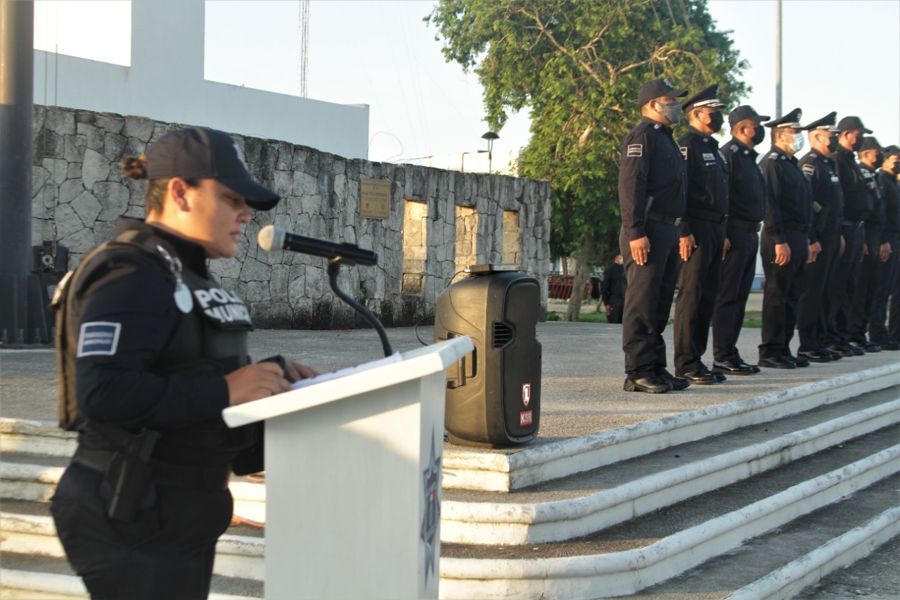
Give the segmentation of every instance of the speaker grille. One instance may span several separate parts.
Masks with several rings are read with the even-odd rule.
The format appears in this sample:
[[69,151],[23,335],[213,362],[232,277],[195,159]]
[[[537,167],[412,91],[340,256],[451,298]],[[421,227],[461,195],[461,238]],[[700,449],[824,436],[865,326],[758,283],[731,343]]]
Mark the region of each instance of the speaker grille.
[[511,327],[505,323],[501,322],[493,322],[492,341],[492,346],[495,348],[501,348],[510,342],[513,338],[513,331]]

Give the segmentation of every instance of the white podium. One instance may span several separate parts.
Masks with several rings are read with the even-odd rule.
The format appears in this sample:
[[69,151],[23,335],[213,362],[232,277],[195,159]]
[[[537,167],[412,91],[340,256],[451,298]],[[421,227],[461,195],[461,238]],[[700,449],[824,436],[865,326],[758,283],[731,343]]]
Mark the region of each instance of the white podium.
[[223,410],[224,420],[231,428],[265,420],[266,512],[265,597],[271,600],[311,598],[394,599],[437,598],[439,577],[441,472],[446,370],[474,348],[469,337],[461,337],[400,354],[399,361]]

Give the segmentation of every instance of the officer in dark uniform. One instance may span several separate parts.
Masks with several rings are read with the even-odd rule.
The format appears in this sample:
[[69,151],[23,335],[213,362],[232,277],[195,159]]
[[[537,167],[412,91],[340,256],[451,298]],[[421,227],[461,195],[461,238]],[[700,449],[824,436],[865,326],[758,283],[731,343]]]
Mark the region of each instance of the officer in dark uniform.
[[810,189],[794,155],[803,147],[802,131],[806,128],[799,124],[801,113],[799,107],[781,118],[764,124],[772,129],[772,148],[762,161],[761,167],[766,185],[766,208],[761,245],[761,255],[766,278],[763,299],[761,342],[759,349],[759,366],[774,368],[793,368],[810,365],[806,359],[792,356],[789,346],[796,321],[797,302],[803,269],[808,259],[812,262],[820,249],[811,225],[812,217],[812,199]]
[[811,149],[800,161],[800,168],[810,184],[813,201],[813,226],[822,249],[815,262],[806,265],[798,307],[797,328],[800,341],[798,355],[812,362],[827,362],[841,358],[840,352],[827,350],[825,303],[836,260],[840,251],[841,222],[844,208],[842,189],[831,157],[837,148],[836,111],[808,125],[808,133]]
[[229,135],[204,128],[170,130],[151,146],[146,158],[127,159],[127,175],[137,178],[149,177],[146,221],[123,219],[115,239],[88,254],[60,290],[58,314],[62,426],[78,430],[78,447],[57,488],[50,509],[71,566],[83,579],[91,598],[168,599],[207,598],[217,539],[229,527],[233,502],[228,489],[229,472],[250,473],[262,469],[261,429],[253,427],[227,429],[220,413],[224,408],[287,390],[290,381],[314,374],[294,361],[249,363],[246,335],[252,326],[246,305],[232,292],[222,287],[208,271],[207,259],[234,257],[243,227],[251,220],[250,209],[271,210],[279,197],[253,180]]
[[622,254],[617,253],[616,258],[603,270],[603,277],[600,289],[601,301],[606,313],[608,322],[618,324],[622,322],[622,317],[624,305],[625,290],[626,289]]
[[842,222],[843,251],[837,260],[833,277],[833,294],[828,299],[828,333],[831,350],[838,351],[844,356],[863,355],[865,351],[862,346],[850,343],[849,324],[852,308],[852,300],[857,283],[861,259],[866,248],[863,226],[874,208],[873,200],[867,182],[857,162],[854,154],[861,146],[864,133],[873,133],[865,127],[859,117],[848,116],[841,119],[838,124],[839,133],[838,146],[834,159],[844,196],[844,212]]
[[900,174],[900,147],[893,145],[884,148],[884,158],[878,176],[878,180],[882,190],[885,204],[885,229],[886,235],[890,240],[892,251],[891,257],[893,265],[890,282],[888,286],[889,318],[887,336],[887,341],[881,345],[884,350],[900,350],[900,184],[897,179]]
[[751,375],[759,372],[758,366],[745,363],[736,346],[744,319],[746,306],[756,271],[756,260],[759,243],[760,222],[764,219],[765,183],[756,160],[757,154],[755,148],[764,140],[765,132],[762,122],[769,120],[770,116],[758,114],[751,106],[743,105],[734,109],[729,115],[732,138],[723,148],[723,154],[728,164],[729,180],[729,209],[720,275],[720,280],[713,317],[714,372],[737,375]]
[[679,122],[681,117],[681,105],[676,99],[688,94],[661,79],[654,79],[643,84],[638,93],[638,101],[643,119],[624,139],[621,153],[618,190],[622,221],[620,244],[627,284],[622,327],[626,377],[623,388],[627,391],[661,393],[686,387],[688,381],[672,376],[666,369],[666,351],[662,334],[668,320],[677,277],[679,226],[685,210],[686,176],[683,158],[672,136],[671,126]]
[[883,150],[875,137],[864,137],[858,153],[860,167],[869,187],[874,207],[864,225],[867,251],[864,255],[855,292],[849,330],[851,342],[862,346],[868,352],[881,351],[880,341],[887,341],[887,332],[884,324],[883,313],[880,321],[875,313],[884,307],[891,271],[891,253],[890,235],[885,232],[886,215],[883,194],[878,182],[877,170],[882,164]]
[[674,353],[675,375],[696,384],[708,385],[726,380],[724,374],[711,372],[702,361],[707,345],[718,283],[728,206],[728,175],[726,162],[713,135],[721,129],[724,119],[720,109],[724,105],[718,98],[718,83],[706,88],[687,100],[683,109],[688,119],[689,131],[677,141],[685,158],[688,179],[686,213],[680,225],[679,255],[681,259],[674,322]]

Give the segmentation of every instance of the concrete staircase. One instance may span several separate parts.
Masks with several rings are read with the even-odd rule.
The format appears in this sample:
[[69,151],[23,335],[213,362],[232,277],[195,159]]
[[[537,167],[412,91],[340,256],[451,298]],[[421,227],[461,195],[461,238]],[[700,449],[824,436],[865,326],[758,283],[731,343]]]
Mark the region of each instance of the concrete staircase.
[[[441,579],[441,598],[596,598],[622,596],[649,598],[788,598],[827,574],[868,554],[900,532],[900,365],[889,365],[620,429],[505,451],[487,451],[448,446],[444,454]],[[45,505],[73,448],[72,437],[43,422],[0,421],[0,524],[2,560],[0,594],[2,598],[65,598],[85,596],[79,579],[70,573]],[[262,596],[264,542],[258,529],[232,528],[219,542],[212,598],[252,598]],[[238,512],[264,521],[264,486],[243,480],[231,482]]]

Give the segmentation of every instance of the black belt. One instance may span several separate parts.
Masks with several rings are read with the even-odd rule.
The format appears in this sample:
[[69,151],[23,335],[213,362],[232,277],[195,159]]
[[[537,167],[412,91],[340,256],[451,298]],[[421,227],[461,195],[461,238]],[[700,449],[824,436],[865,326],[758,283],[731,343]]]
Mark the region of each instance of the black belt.
[[859,228],[863,226],[865,222],[864,220],[855,221],[855,220],[844,219],[841,221],[841,225],[846,227]]
[[688,216],[693,219],[697,219],[718,224],[724,223],[729,216],[716,211],[694,208],[690,208],[688,211]]
[[[151,459],[150,464],[153,483],[166,486],[195,488],[213,490],[223,490],[227,488],[230,476],[230,467],[202,467],[167,464]],[[79,446],[73,457],[73,461],[89,469],[105,473],[115,453],[109,450],[89,449]]]
[[727,228],[732,230],[750,232],[758,233],[761,229],[761,223],[758,221],[751,221],[728,216]]
[[682,218],[680,217],[675,217],[651,211],[647,215],[646,219],[650,220],[665,223],[671,225],[677,226],[681,224]]

